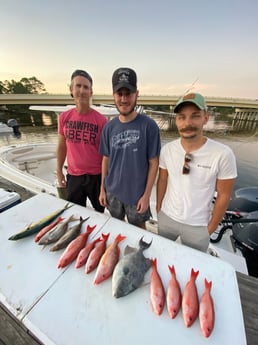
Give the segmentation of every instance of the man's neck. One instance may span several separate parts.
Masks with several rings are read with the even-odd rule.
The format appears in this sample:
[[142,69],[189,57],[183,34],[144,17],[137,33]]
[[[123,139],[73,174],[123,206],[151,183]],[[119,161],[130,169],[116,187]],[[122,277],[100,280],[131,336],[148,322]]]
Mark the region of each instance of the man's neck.
[[120,122],[123,122],[124,123],[133,121],[137,116],[137,112],[135,111],[131,112],[130,114],[126,115],[119,114],[119,118]]
[[85,114],[89,112],[90,110],[90,105],[80,105],[80,104],[78,105],[77,103],[76,108],[77,112],[80,114]]
[[206,142],[207,141],[207,137],[203,136],[199,137],[193,138],[182,138],[181,136],[181,144],[186,152],[190,152],[195,151],[202,147]]

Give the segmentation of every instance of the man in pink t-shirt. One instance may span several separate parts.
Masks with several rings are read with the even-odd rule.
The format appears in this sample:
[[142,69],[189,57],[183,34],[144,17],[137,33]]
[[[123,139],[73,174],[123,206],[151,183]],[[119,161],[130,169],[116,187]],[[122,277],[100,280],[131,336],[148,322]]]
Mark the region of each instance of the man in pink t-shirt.
[[[87,198],[89,198],[94,209],[100,212],[104,212],[104,207],[100,205],[98,197],[99,197],[101,178],[101,167],[102,157],[99,153],[99,148],[101,133],[103,128],[107,121],[106,117],[102,115],[90,107],[90,100],[93,94],[92,87],[92,77],[85,71],[81,70],[77,70],[72,73],[71,79],[70,92],[75,102],[76,107],[64,112],[59,116],[57,156],[57,176],[59,187],[67,187],[67,200],[86,207]],[[66,179],[63,171],[65,160],[67,160],[67,174]]]

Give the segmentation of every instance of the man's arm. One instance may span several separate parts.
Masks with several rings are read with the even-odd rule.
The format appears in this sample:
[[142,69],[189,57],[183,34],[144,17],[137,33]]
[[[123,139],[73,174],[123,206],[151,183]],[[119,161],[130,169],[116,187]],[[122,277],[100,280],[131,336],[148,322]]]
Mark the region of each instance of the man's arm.
[[168,171],[165,169],[159,168],[159,174],[157,184],[156,203],[156,209],[157,213],[160,211],[163,199],[166,192],[168,175]]
[[147,180],[145,189],[144,193],[137,203],[137,210],[139,213],[143,213],[148,209],[150,202],[150,198],[152,190],[155,180],[157,174],[159,161],[159,157],[155,157],[149,160],[149,166]]
[[100,190],[99,201],[102,206],[106,206],[107,205],[106,194],[104,183],[104,180],[108,173],[109,158],[107,156],[103,156],[102,161],[101,178],[101,185]]
[[66,144],[66,140],[64,136],[59,134],[58,136],[57,155],[57,176],[58,182],[60,187],[66,187],[66,182],[65,177],[63,173],[63,168],[66,157],[67,151]]
[[216,230],[224,215],[228,207],[231,195],[232,195],[235,179],[227,179],[225,180],[217,180],[216,188],[217,194],[216,200],[214,206],[212,216],[208,225],[208,230],[209,234],[211,234]]

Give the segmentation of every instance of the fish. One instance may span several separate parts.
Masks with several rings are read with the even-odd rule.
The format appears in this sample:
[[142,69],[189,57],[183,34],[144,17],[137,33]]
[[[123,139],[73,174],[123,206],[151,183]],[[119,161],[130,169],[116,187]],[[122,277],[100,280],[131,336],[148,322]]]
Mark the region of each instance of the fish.
[[96,225],[92,227],[88,225],[86,231],[78,236],[73,240],[70,242],[61,256],[58,262],[58,268],[63,268],[65,267],[73,261],[75,260],[80,251],[85,245],[87,241],[89,234],[95,229]]
[[102,237],[101,241],[97,242],[92,250],[89,255],[86,262],[85,269],[85,273],[87,274],[91,272],[96,268],[99,263],[100,260],[106,249],[106,243],[110,234],[111,233],[106,233],[108,234],[102,234]]
[[42,237],[38,242],[39,245],[48,245],[57,241],[67,232],[68,228],[69,222],[76,220],[72,214],[71,216],[62,222],[58,224],[44,235]]
[[32,223],[26,227],[26,228],[19,232],[9,237],[8,240],[13,240],[15,241],[29,236],[37,233],[46,226],[50,224],[52,222],[66,210],[73,206],[72,204],[67,203],[64,207],[48,215],[36,222]]
[[50,224],[46,226],[41,230],[40,231],[35,237],[34,241],[37,242],[49,231],[56,226],[56,225],[64,220],[64,218],[60,217],[59,217]]
[[150,247],[152,242],[148,243],[144,242],[142,237],[139,242],[139,249],[129,247],[129,246],[126,247],[124,255],[118,262],[113,272],[112,279],[112,295],[117,298],[125,296],[137,289],[142,283],[144,279],[145,274],[151,266],[151,260],[147,258],[143,255],[143,251]]
[[120,247],[117,245],[127,237],[120,234],[118,234],[115,239],[108,247],[102,256],[98,265],[97,269],[93,283],[96,285],[100,283],[108,278],[112,275],[114,268],[117,263],[119,259],[120,253]]
[[50,249],[50,251],[57,251],[64,248],[73,240],[79,235],[81,229],[81,225],[91,217],[88,217],[84,219],[81,216],[80,218],[80,222],[69,229],[66,232],[63,236],[59,238],[59,239]]
[[213,330],[215,321],[215,315],[213,297],[212,299],[211,293],[212,281],[208,282],[205,277],[204,283],[205,285],[205,290],[202,296],[201,295],[199,310],[199,316],[200,326],[203,334],[206,338],[210,336]]
[[196,284],[195,282],[197,277],[199,273],[199,271],[195,272],[192,267],[190,279],[187,283],[184,290],[182,298],[182,311],[184,323],[186,327],[190,327],[194,322],[196,319],[198,315],[199,309],[199,302]]
[[86,264],[87,259],[91,251],[94,247],[96,243],[102,240],[102,238],[101,236],[96,239],[92,241],[85,245],[85,247],[81,249],[77,257],[75,265],[75,268],[79,268]]
[[166,299],[167,301],[167,308],[170,318],[174,319],[177,315],[181,307],[182,297],[181,288],[179,283],[176,277],[176,274],[174,266],[168,266],[171,274],[171,278],[168,286]]
[[152,261],[152,269],[150,285],[150,297],[152,309],[157,315],[161,315],[163,311],[165,303],[166,298],[165,291],[162,281],[157,269],[157,260],[155,257]]

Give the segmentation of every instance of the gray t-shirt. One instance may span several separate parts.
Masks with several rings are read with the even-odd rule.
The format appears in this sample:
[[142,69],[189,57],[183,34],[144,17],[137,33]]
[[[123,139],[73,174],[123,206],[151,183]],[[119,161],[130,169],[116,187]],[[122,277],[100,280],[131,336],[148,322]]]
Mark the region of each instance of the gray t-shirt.
[[105,185],[106,191],[116,196],[122,202],[129,205],[136,205],[138,201],[143,194],[145,190],[149,165],[149,160],[158,156],[160,152],[160,135],[159,128],[154,120],[143,114],[138,114],[136,118],[130,122],[122,123],[117,116],[105,125],[102,134],[100,146],[100,152],[103,156],[107,156],[109,160],[108,174],[105,179]]

